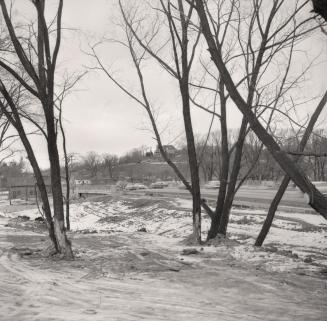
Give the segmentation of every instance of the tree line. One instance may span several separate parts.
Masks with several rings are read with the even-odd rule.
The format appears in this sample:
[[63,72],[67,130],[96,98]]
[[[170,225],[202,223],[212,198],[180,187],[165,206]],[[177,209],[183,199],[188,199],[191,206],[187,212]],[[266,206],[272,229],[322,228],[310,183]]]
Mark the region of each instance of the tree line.
[[[89,178],[93,179],[102,178],[106,178],[113,182],[121,179],[132,180],[133,174],[131,169],[129,173],[125,171],[126,165],[135,165],[135,172],[138,180],[145,180],[151,176],[153,180],[163,179],[164,180],[179,179],[172,170],[163,172],[141,169],[137,170],[137,164],[155,162],[160,167],[162,159],[160,155],[154,155],[150,147],[143,146],[141,147],[132,149],[121,156],[108,153],[101,154],[93,151],[87,153],[83,156],[78,157],[72,154],[70,169],[76,179],[81,178]],[[245,181],[273,181],[277,183],[283,179],[283,170],[267,150],[261,146],[260,140],[250,131],[246,137],[244,142],[240,172],[237,179],[245,178]],[[209,137],[197,134],[195,142],[197,154],[203,154],[199,163],[200,178],[201,184],[213,180],[219,180],[222,174],[223,169],[221,159],[221,131],[213,131]],[[299,161],[303,172],[314,181],[325,181],[327,165],[325,152],[327,148],[327,132],[323,129],[318,129],[313,131],[306,145],[306,152]],[[274,133],[275,137],[279,140],[279,145],[289,154],[294,156],[297,152],[298,141],[301,137],[301,134],[288,129],[280,129]],[[187,150],[185,142],[180,141],[178,145],[177,152],[170,157],[174,160],[177,158],[179,163],[185,163],[185,169],[183,169],[188,180],[190,177],[187,159]],[[230,130],[228,134],[233,145],[235,142],[235,130]],[[234,157],[233,151],[230,158]]]

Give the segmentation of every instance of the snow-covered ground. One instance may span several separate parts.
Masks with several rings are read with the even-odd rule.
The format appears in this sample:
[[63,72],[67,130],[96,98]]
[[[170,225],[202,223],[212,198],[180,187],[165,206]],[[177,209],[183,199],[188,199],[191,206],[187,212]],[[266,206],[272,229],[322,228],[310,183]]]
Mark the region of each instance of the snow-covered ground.
[[[198,253],[191,255],[183,255],[185,250],[195,250],[182,242],[191,232],[191,216],[188,201],[147,198],[133,198],[126,196],[118,199],[103,198],[99,201],[86,201],[71,205],[71,222],[73,231],[68,234],[72,241],[76,259],[72,261],[58,261],[58,257],[49,258],[44,250],[49,243],[44,226],[41,222],[32,221],[40,215],[33,206],[0,204],[0,320],[13,321],[96,321],[119,320],[134,321],[138,320],[193,321],[212,320],[241,321],[264,320],[270,321],[293,320],[302,321],[326,319],[326,251],[324,245],[326,238],[326,224],[316,216],[285,213],[279,213],[263,250],[252,246],[265,215],[264,211],[233,209],[229,229],[229,239],[218,242],[211,246],[196,246]],[[203,223],[203,239],[210,222],[204,216]],[[135,232],[144,227],[148,233]]]
[[[234,258],[240,261],[258,265],[269,271],[284,271],[297,270],[318,271],[327,267],[327,251],[326,247],[327,233],[327,223],[321,216],[313,214],[286,213],[278,212],[262,250],[252,246],[266,216],[265,210],[233,209],[228,228],[228,235],[230,239],[238,241],[237,245],[229,248],[229,254]],[[119,232],[132,233],[143,228],[149,233],[166,237],[167,245],[171,246],[173,240],[176,245],[192,233],[191,215],[190,210],[192,201],[183,199],[163,200],[158,200],[150,198],[109,199],[98,201],[87,201],[71,205],[71,223],[72,231],[87,233],[110,233]],[[15,212],[3,212],[2,215],[8,217],[27,216],[33,220],[40,215],[36,208]],[[202,223],[203,239],[205,239],[210,223],[208,217],[204,216]]]

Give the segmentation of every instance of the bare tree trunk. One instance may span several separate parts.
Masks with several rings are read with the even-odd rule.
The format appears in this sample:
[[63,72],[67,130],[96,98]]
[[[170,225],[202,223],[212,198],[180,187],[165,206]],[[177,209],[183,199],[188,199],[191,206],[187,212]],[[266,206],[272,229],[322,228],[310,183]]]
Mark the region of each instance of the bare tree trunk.
[[229,183],[226,196],[220,221],[218,231],[219,234],[226,235],[228,222],[229,222],[230,211],[232,206],[235,194],[236,185],[241,166],[242,154],[245,138],[246,137],[247,121],[243,118],[238,139],[236,145],[232,171],[231,172]]
[[[188,156],[190,169],[192,188],[192,193],[193,207],[192,211],[193,217],[193,238],[199,243],[201,243],[201,199],[199,175],[199,169],[192,124],[190,108],[189,79],[189,73],[190,69],[188,53],[188,28],[186,18],[183,7],[182,0],[178,0],[178,4],[180,15],[182,33],[181,44],[181,76],[179,79],[180,93],[181,91],[183,110],[183,115],[184,125],[187,143]],[[176,65],[179,63],[176,60]]]
[[[60,163],[57,142],[57,134],[56,121],[54,113],[54,76],[57,58],[60,46],[61,38],[61,17],[63,4],[63,0],[60,0],[59,5],[57,19],[57,36],[55,46],[52,57],[50,51],[49,32],[44,15],[44,8],[45,0],[34,3],[38,12],[38,24],[39,28],[37,37],[38,45],[39,72],[41,83],[41,88],[40,99],[44,112],[47,128],[47,141],[48,153],[50,165],[51,183],[53,199],[54,221],[54,228],[59,252],[64,258],[71,259],[74,257],[72,251],[71,244],[66,235],[64,212],[62,186],[61,182]],[[46,58],[46,65],[44,59],[44,54]],[[45,67],[47,65],[47,71]]]
[[[284,194],[291,179],[288,175],[285,175],[281,184],[269,208],[267,216],[260,232],[255,242],[255,246],[262,246],[269,231],[279,204]],[[302,138],[298,149],[300,153],[303,152],[311,134],[313,130],[315,124],[325,105],[327,101],[327,91],[326,91],[313,114],[307,127]],[[294,158],[294,162],[297,162],[301,157],[300,155]]]
[[189,100],[188,83],[188,76],[183,84],[181,84],[181,89],[183,104],[183,114],[184,124],[187,142],[188,154],[190,169],[192,189],[192,194],[193,206],[192,210],[193,218],[193,236],[198,243],[202,242],[201,241],[201,198],[199,176],[199,172],[196,154],[196,150],[194,140],[192,125],[190,110]]
[[263,243],[266,237],[269,232],[271,226],[276,212],[280,202],[285,192],[290,181],[290,177],[286,175],[283,179],[283,180],[273,200],[270,205],[267,216],[262,227],[260,232],[256,240],[255,245],[256,246],[262,246]]
[[66,186],[65,205],[66,211],[65,215],[66,223],[66,227],[69,232],[70,228],[70,180],[69,165],[69,161],[67,152],[66,139],[65,131],[63,126],[62,117],[62,105],[60,105],[59,116],[59,120],[60,126],[63,142],[64,162],[65,164],[65,178]]
[[73,254],[70,241],[66,238],[65,221],[63,207],[63,198],[61,181],[60,168],[59,156],[57,148],[56,137],[54,127],[49,122],[48,127],[48,149],[50,165],[51,178],[51,182],[53,198],[54,220],[54,227],[56,238],[57,239],[59,252],[66,258],[73,258]]
[[70,191],[70,183],[69,166],[65,159],[65,171],[66,189],[66,195],[65,200],[66,198],[65,205],[66,211],[65,215],[66,221],[66,227],[69,232],[70,230]]
[[66,198],[65,205],[66,211],[65,215],[66,221],[66,227],[69,232],[71,228],[70,225],[70,185],[69,166],[65,160],[65,171],[66,189],[66,195],[65,200]]
[[225,201],[228,183],[230,159],[228,144],[228,132],[227,128],[226,105],[226,99],[224,91],[224,86],[221,80],[219,82],[219,90],[221,110],[220,125],[221,123],[221,156],[220,154],[221,161],[220,184],[217,200],[216,208],[213,216],[211,220],[211,224],[208,233],[207,240],[215,238],[217,236]]

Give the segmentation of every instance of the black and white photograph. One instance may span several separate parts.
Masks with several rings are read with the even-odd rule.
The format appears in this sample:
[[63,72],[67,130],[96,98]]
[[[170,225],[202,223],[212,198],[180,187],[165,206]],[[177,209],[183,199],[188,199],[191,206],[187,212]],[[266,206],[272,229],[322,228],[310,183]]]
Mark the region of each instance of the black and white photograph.
[[327,321],[327,0],[0,0],[0,321]]

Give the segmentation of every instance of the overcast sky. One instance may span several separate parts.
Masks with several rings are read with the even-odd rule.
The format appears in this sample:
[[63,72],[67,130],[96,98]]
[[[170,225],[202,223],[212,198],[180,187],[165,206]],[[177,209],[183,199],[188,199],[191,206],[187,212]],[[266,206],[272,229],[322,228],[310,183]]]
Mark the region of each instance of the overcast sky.
[[[74,92],[66,99],[64,107],[64,114],[69,150],[82,155],[91,150],[100,153],[122,154],[132,148],[143,145],[156,146],[148,126],[146,114],[132,101],[117,88],[101,72],[90,72],[79,84]],[[88,43],[93,44],[104,35],[117,37],[111,19],[116,15],[115,0],[65,0],[64,4],[63,17],[63,26],[67,28],[64,32],[60,55],[59,67],[58,71],[60,75],[65,71],[71,73],[84,71],[86,66],[91,66],[95,63],[80,50],[88,51]],[[145,80],[151,93],[152,100],[159,109],[162,116],[162,124],[166,129],[166,141],[167,143],[182,134],[181,119],[181,108],[178,94],[174,86],[174,80],[153,63],[148,63]],[[118,77],[126,82],[130,88],[137,89],[137,84],[128,81],[128,73],[134,72],[128,55],[119,45],[103,46],[99,51],[104,63],[113,70]],[[327,64],[314,68],[310,76],[316,85],[315,92],[322,92],[325,88],[326,81],[325,73]],[[192,113],[196,133],[204,133],[210,119],[207,114],[197,110]],[[47,167],[47,159],[45,146],[41,144],[39,139],[33,139],[37,147],[37,155],[43,167]],[[31,12],[31,6],[25,7],[26,0],[16,0],[16,7],[28,19]],[[305,48],[317,46],[321,47],[322,37],[318,35],[305,44]],[[239,113],[235,111],[229,115],[230,126],[237,127],[240,119]],[[50,4],[49,15],[56,10],[56,1],[45,2]],[[326,55],[326,45],[322,54]]]

